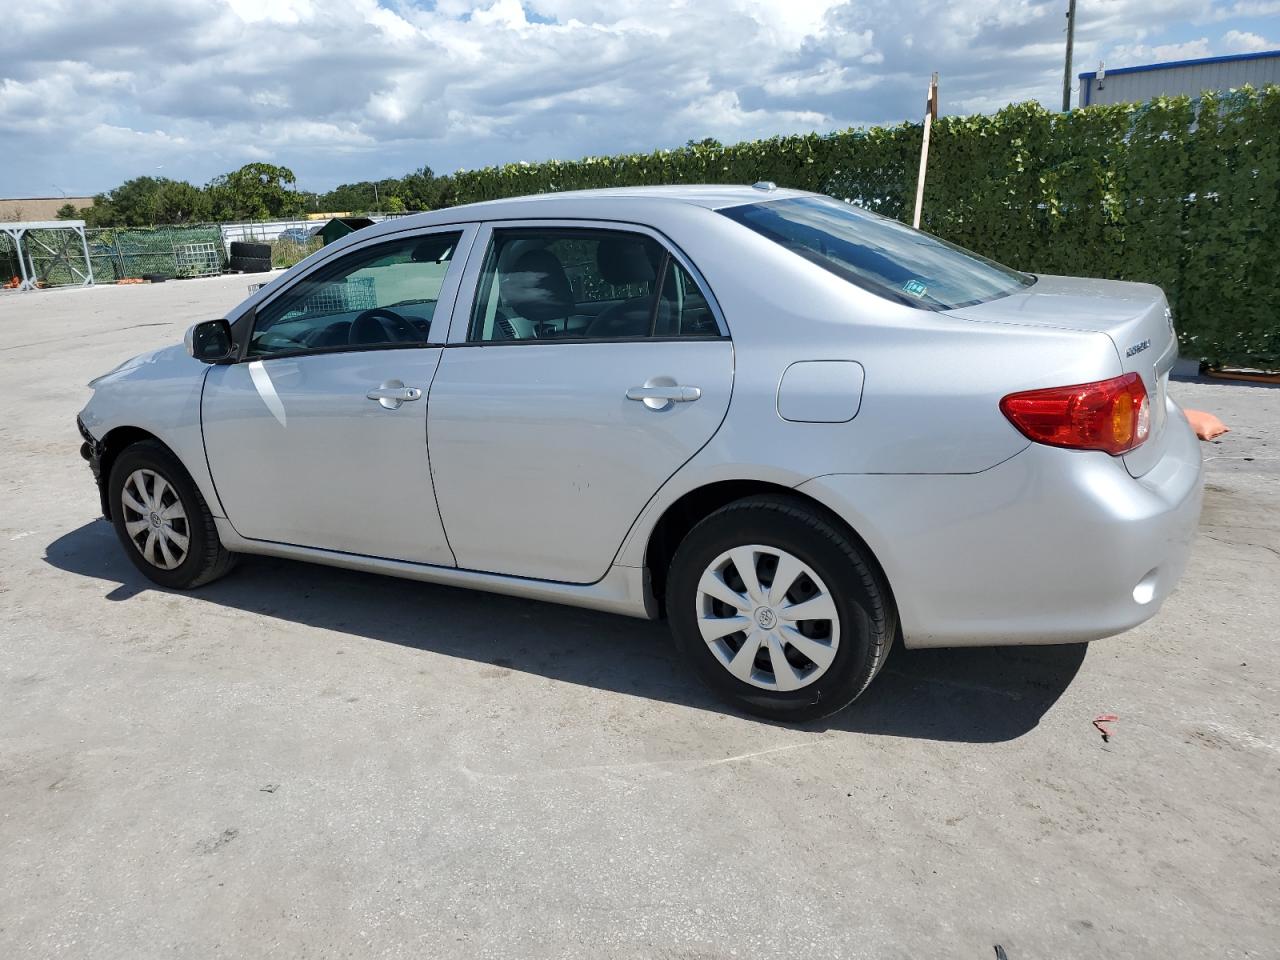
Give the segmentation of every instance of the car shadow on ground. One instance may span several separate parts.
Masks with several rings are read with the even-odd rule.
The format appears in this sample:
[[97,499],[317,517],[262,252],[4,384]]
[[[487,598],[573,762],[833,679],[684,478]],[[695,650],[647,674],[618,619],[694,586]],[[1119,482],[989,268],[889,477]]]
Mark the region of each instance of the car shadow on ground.
[[[680,660],[663,624],[556,605],[273,558],[245,557],[228,577],[190,594],[200,600],[275,619],[458,657],[567,682],[714,711],[730,711],[702,688]],[[1085,644],[1037,647],[911,650],[898,646],[868,692],[847,711],[804,727],[943,741],[992,742],[1012,740],[1033,729],[1074,678],[1085,658]],[[107,601],[127,601],[144,591],[161,591],[130,564],[107,521],[96,520],[58,538],[47,547],[45,561],[62,570],[116,584],[104,593]]]

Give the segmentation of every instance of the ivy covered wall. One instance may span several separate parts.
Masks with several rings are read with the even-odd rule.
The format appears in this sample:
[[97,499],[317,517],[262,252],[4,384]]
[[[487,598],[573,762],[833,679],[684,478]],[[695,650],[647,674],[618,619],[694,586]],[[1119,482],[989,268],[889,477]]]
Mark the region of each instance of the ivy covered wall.
[[[1146,281],[1163,286],[1173,307],[1184,356],[1220,363],[1280,367],[1280,87],[1204,95],[1201,99],[1161,98],[1146,104],[1091,107],[1061,114],[1031,103],[1011,106],[992,116],[943,117],[934,126],[922,221],[924,229],[997,260],[1027,271]],[[799,135],[721,146],[713,143],[643,154],[503,166],[453,174],[446,192],[454,204],[547,191],[626,185],[685,183],[750,183],[762,180],[841,197],[905,221],[911,218],[921,137],[920,125],[905,124],[822,135]]]

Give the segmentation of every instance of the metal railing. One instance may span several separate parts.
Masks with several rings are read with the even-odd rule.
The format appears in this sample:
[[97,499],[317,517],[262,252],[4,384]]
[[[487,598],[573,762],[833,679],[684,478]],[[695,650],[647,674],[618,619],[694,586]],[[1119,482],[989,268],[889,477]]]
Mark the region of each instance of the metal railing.
[[[107,283],[154,274],[172,277],[212,275],[226,270],[232,241],[266,242],[272,244],[279,266],[287,266],[311,252],[318,244],[318,238],[303,239],[295,234],[282,239],[282,235],[291,230],[310,232],[324,225],[325,221],[291,219],[285,220],[179,226],[86,228],[84,232],[95,283]],[[39,286],[55,287],[84,282],[55,253],[31,243],[28,253],[31,267]],[[13,243],[0,233],[0,285],[20,273],[17,251]],[[375,221],[385,219],[388,215],[374,214],[369,217]]]

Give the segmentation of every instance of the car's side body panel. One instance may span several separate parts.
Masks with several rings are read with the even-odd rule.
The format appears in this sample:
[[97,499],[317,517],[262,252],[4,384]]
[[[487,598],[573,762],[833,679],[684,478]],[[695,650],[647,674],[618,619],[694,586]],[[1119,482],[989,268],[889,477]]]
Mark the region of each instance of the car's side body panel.
[[591,584],[576,584],[483,573],[450,567],[400,561],[242,538],[224,519],[217,519],[220,540],[227,549],[235,552],[300,560],[431,583],[472,589],[528,599],[562,604],[640,618],[657,618],[658,608],[650,588],[647,570],[612,565],[602,578]]
[[[467,330],[492,229],[480,229],[451,320],[447,346],[428,398],[428,433],[436,494],[449,540],[460,568],[581,584],[604,578],[631,523],[653,494],[716,434],[729,407],[734,375],[734,348],[728,339],[649,338],[568,343],[551,339],[468,343]],[[503,227],[597,229],[650,236],[670,247],[670,239],[625,221],[505,221]],[[654,405],[627,399],[628,389],[655,382],[688,385],[701,391],[697,401]]]
[[[201,419],[211,472],[230,523],[243,538],[452,567],[454,562],[434,498],[426,430],[426,396],[436,371],[475,228],[462,229],[456,256],[437,280],[439,287],[427,345],[382,344],[372,348],[351,347],[253,359],[214,367],[206,378]],[[392,296],[415,293],[415,277],[400,272],[377,281]],[[369,396],[369,391],[405,387],[418,391],[415,401],[384,403]],[[348,253],[381,248],[388,238],[378,234],[347,245]],[[323,307],[322,320],[351,316],[336,303]],[[412,232],[415,236],[454,232],[431,228]],[[305,281],[312,271],[299,271],[296,281]],[[236,333],[242,343],[250,334],[246,328]],[[277,294],[292,288],[282,284]]]
[[[360,246],[416,231],[467,223],[477,236],[496,223],[549,222],[632,226],[658,237],[695,270],[733,341],[468,346],[465,328],[482,243],[473,245],[426,404],[423,460],[429,450],[443,517],[460,569],[442,555],[393,558],[370,547],[329,549],[244,538],[225,518],[218,525],[228,549],[298,558],[642,616],[655,613],[645,566],[653,528],[676,500],[711,483],[750,480],[794,489],[834,510],[865,540],[883,567],[901,612],[908,646],[1084,641],[1129,628],[1152,614],[1178,577],[1199,506],[1201,475],[1198,447],[1172,404],[1158,443],[1131,460],[1031,444],[1000,412],[999,399],[1012,392],[1108,379],[1127,369],[1114,341],[1115,325],[1059,324],[1020,315],[1015,304],[932,313],[878,297],[717,213],[716,206],[793,195],[785,190],[761,197],[739,188],[674,188],[527,198],[476,205],[386,222],[329,245],[227,314],[242,325],[296,279]],[[164,351],[104,380],[84,419],[95,436],[127,422],[159,435],[187,465],[217,514],[224,516],[206,466],[199,428],[201,364]],[[838,383],[835,397],[804,397],[799,417],[780,416],[779,391],[788,368],[813,360],[860,370],[860,390]],[[703,388],[704,396],[661,421],[624,397],[627,389],[659,374]],[[678,423],[698,418],[696,437],[651,426]],[[1153,324],[1150,308],[1134,330],[1145,339]]]
[[209,471],[203,443],[200,416],[202,388],[210,366],[191,358],[181,344],[135,357],[92,382],[95,392],[90,402],[81,413],[81,422],[98,441],[105,440],[112,431],[121,428],[139,429],[153,435],[171,449],[188,470],[215,517],[225,516]]
[[[727,340],[689,342],[551,343],[494,344],[447,349],[432,387],[428,408],[428,428],[437,498],[459,567],[576,583],[594,582],[605,573],[634,518],[657,489],[715,434],[729,405],[733,381],[733,348]],[[697,402],[669,403],[661,410],[626,398],[627,389],[658,377],[700,389]]]
[[1124,455],[1124,463],[1134,477],[1141,477],[1164,457],[1165,399],[1169,374],[1177,360],[1178,342],[1173,333],[1173,318],[1161,288],[1150,284],[1085,278],[1044,276],[1030,287],[1014,295],[961,309],[958,314],[974,319],[1016,324],[1053,323],[1106,334],[1113,342],[1123,372],[1138,372],[1151,400],[1149,441]]
[[1202,499],[1202,475],[1198,442],[1180,410],[1168,402],[1169,454],[1138,481],[1130,476],[1121,460],[1098,451],[1065,450],[1037,444],[990,470],[966,476],[833,475],[815,478],[797,488],[845,517],[880,559],[895,595],[907,647],[1044,644],[1090,641],[1125,631],[1148,619],[1173,589],[1185,566]]
[[369,390],[389,381],[420,389],[424,397],[440,360],[440,346],[268,359],[215,367],[208,374],[203,400],[205,441],[212,473],[230,523],[248,538],[424,563],[450,565],[454,563],[433,496],[426,435],[426,404],[420,399],[391,410],[365,396]]

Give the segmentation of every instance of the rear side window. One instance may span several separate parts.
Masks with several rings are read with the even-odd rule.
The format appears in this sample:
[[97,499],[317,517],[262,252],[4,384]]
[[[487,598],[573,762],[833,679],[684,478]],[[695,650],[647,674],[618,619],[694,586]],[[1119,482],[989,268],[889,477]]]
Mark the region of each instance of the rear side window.
[[803,197],[757,203],[719,210],[723,214],[853,284],[897,302],[923,309],[943,310],[967,306],[1005,296],[1034,283],[1036,279],[893,220],[834,199],[823,197]]
[[656,338],[718,337],[720,333],[707,299],[691,275],[656,240],[643,234],[590,229],[518,228],[495,230],[484,263],[468,335],[469,342],[584,341],[629,340]]

